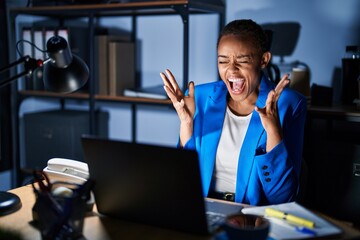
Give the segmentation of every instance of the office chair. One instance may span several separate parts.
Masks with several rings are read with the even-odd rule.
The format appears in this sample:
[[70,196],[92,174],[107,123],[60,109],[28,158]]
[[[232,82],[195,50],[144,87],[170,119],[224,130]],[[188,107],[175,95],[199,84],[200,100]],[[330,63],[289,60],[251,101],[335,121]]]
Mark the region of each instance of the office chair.
[[[293,53],[297,44],[298,39],[300,31],[300,24],[296,22],[280,22],[278,23],[266,23],[261,25],[265,32],[268,38],[267,49],[271,52],[273,56],[279,56],[280,60],[278,64],[273,63],[271,60],[264,72],[269,79],[277,84],[280,80],[282,75],[289,72],[288,70],[293,67],[298,66],[298,62],[289,63],[285,63],[284,56],[291,56]],[[289,68],[285,70],[283,68]]]
[[[280,70],[278,66],[276,64],[272,63],[272,61],[271,59],[267,66],[263,71],[263,72],[268,79],[276,84],[280,81]],[[271,47],[273,39],[273,31],[269,29],[264,29],[265,34],[266,32],[267,38],[267,47],[266,45],[267,51],[271,51]]]

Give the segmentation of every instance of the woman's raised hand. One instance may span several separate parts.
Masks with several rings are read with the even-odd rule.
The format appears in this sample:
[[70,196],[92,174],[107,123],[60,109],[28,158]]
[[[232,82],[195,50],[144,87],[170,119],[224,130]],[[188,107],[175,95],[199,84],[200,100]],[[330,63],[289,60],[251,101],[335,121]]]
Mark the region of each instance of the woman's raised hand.
[[188,96],[185,96],[181,89],[180,89],[176,80],[170,70],[166,69],[165,73],[161,72],[160,75],[162,79],[164,84],[164,88],[174,107],[177,113],[180,120],[180,141],[181,145],[185,144],[192,134],[193,128],[193,119],[195,111],[194,88],[194,83],[190,82],[188,86]]
[[263,108],[255,107],[256,111],[259,113],[261,120],[263,126],[268,135],[267,146],[267,151],[270,151],[274,147],[281,141],[282,137],[282,131],[278,114],[278,108],[277,103],[280,96],[283,90],[289,82],[288,78],[288,74],[285,74],[277,85],[275,89],[269,92],[267,99],[266,104]]

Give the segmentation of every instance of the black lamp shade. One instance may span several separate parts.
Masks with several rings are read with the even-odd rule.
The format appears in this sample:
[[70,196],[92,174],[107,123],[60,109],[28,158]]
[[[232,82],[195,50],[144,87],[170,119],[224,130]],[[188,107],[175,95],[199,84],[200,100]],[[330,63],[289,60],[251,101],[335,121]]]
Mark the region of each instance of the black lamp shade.
[[72,54],[69,46],[66,40],[59,36],[54,36],[49,39],[47,43],[47,51],[51,61],[47,62],[44,66],[44,71],[43,78],[44,84],[46,89],[53,92],[66,93],[74,92],[84,86],[88,80],[89,76],[89,71],[88,67],[84,61],[77,56]]
[[44,73],[43,78],[44,84],[46,89],[53,92],[68,93],[74,92],[79,89],[85,85],[89,77],[89,70],[85,62],[75,55],[72,56],[72,61],[67,67],[63,68],[59,68],[55,67],[52,63],[44,64]]

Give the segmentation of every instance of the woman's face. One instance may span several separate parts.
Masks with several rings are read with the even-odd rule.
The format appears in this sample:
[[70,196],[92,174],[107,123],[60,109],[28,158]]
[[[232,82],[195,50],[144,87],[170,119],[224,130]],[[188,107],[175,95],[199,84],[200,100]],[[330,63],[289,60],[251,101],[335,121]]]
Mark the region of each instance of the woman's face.
[[246,100],[246,102],[255,104],[258,94],[261,69],[265,67],[270,60],[271,54],[268,52],[261,54],[259,49],[255,48],[253,44],[249,40],[243,39],[235,35],[225,35],[220,39],[218,47],[218,68],[221,79],[223,80],[227,87],[230,95],[233,100],[237,102]]

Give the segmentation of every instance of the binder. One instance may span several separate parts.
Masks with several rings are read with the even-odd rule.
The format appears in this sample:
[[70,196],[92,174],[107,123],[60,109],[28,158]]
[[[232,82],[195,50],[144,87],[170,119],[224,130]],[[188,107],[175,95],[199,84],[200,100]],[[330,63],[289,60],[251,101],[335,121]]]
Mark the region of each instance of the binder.
[[33,33],[33,44],[37,47],[34,47],[34,58],[44,60],[45,58],[45,52],[42,52],[46,49],[45,46],[44,33],[44,29],[42,28],[34,28]]
[[[22,56],[28,56],[33,57],[33,48],[31,44],[32,40],[32,29],[29,27],[24,27],[22,30],[22,40],[26,40],[22,42]],[[31,76],[25,76],[24,79],[24,81],[20,81],[18,82],[21,87],[21,88],[32,89],[33,89],[32,79]],[[24,69],[20,70],[23,71]],[[23,85],[20,84],[23,83]],[[29,42],[24,42],[27,41]]]
[[[33,49],[34,55],[32,56],[36,59],[44,60],[46,56],[45,55],[45,48],[46,50],[45,43],[44,28],[42,28],[34,27],[32,33],[33,31],[33,45],[34,43]],[[32,74],[33,86],[33,90],[44,90],[43,75],[43,68],[41,67],[36,69],[35,69]]]

